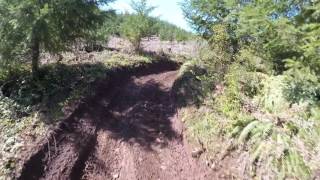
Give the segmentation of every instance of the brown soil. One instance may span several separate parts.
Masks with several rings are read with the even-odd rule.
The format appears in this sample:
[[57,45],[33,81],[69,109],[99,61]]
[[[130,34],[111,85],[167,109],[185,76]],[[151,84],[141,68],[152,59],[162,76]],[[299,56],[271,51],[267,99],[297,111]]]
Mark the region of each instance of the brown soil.
[[171,92],[171,88],[177,76],[177,71],[170,71],[139,74],[135,76],[117,78],[106,87],[106,84],[101,87],[95,98],[82,104],[69,118],[59,125],[59,129],[55,130],[50,139],[36,150],[26,163],[19,179],[44,179],[48,180],[65,179],[114,179],[129,180],[188,179],[209,179],[207,167],[202,165],[192,158],[188,146],[183,139],[183,127],[177,115],[177,108]]

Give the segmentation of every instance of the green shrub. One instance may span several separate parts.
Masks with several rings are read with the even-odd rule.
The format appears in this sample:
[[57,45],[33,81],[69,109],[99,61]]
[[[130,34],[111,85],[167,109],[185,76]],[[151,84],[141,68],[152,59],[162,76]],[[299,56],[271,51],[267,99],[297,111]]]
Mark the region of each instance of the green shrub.
[[298,103],[302,101],[319,101],[320,99],[320,79],[318,75],[308,67],[303,66],[301,63],[296,62],[289,60],[287,62],[287,67],[290,68],[286,73],[287,77],[286,78],[286,82],[287,86],[284,90],[286,94],[286,98],[291,102],[294,103]]
[[257,54],[252,48],[248,47],[247,48],[244,48],[240,49],[240,50],[236,56],[236,59],[237,63],[238,63],[245,67],[247,71],[256,72],[261,72],[267,74],[269,74],[271,71],[272,73],[272,63],[269,62],[271,61],[266,60],[267,58],[260,55],[259,57]]
[[173,86],[173,88],[177,98],[177,100],[180,106],[195,105],[199,106],[202,103],[204,95],[202,82],[200,78],[200,76],[202,76],[206,73],[204,69],[200,67],[196,61],[189,61],[182,65],[178,77]]
[[244,73],[242,68],[241,67],[236,65],[232,65],[231,67],[230,65],[228,72],[225,76],[224,80],[225,88],[224,93],[219,96],[216,99],[218,106],[217,106],[220,111],[229,118],[233,119],[233,117],[237,116],[241,109],[242,99],[241,89],[242,85],[241,84],[241,80],[243,76]]
[[285,80],[286,76],[271,76],[263,81],[263,85],[264,87],[260,95],[260,102],[259,102],[262,107],[269,112],[274,113],[278,113],[285,110],[289,108],[290,104],[287,100],[284,93],[284,89],[286,88]]

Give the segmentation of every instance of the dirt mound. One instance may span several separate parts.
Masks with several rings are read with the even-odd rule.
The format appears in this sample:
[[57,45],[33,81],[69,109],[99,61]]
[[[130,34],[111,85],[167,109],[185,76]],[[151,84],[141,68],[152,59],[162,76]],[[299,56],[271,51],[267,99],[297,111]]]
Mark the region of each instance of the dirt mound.
[[102,84],[99,91],[94,99],[81,105],[67,120],[63,122],[47,142],[31,156],[30,160],[26,163],[19,179],[124,179],[207,179],[207,169],[193,159],[183,141],[183,132],[182,125],[178,119],[174,99],[171,92],[171,88],[176,78],[177,71],[166,71],[159,73],[155,69],[150,73],[131,73],[137,76],[116,77],[108,86]]

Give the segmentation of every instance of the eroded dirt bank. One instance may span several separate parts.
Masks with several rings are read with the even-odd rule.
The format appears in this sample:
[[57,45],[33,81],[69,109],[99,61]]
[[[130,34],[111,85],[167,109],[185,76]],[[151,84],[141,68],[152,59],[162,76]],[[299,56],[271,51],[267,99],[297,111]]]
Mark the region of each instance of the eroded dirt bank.
[[130,180],[173,179],[208,179],[208,169],[191,157],[190,151],[183,141],[183,128],[176,111],[177,109],[171,89],[177,75],[175,68],[166,68],[160,70],[143,73],[137,73],[130,77],[115,78],[114,82],[107,84],[109,88],[101,86],[97,96],[92,100],[80,106],[72,116],[62,123],[51,139],[34,154],[26,164],[21,174],[20,179],[112,179]]

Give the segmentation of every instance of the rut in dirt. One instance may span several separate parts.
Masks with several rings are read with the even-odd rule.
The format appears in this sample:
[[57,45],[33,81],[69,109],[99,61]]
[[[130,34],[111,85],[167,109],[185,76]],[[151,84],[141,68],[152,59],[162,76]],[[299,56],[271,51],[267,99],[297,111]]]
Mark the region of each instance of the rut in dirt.
[[34,156],[24,170],[20,179],[110,179],[129,180],[172,179],[207,179],[207,169],[190,156],[189,147],[183,142],[183,127],[178,117],[174,96],[172,92],[172,87],[177,76],[177,71],[167,71],[141,75],[117,80],[112,89],[100,94],[93,102],[85,104],[79,108],[70,121],[61,126],[61,131],[54,137],[53,146],[45,147]]

